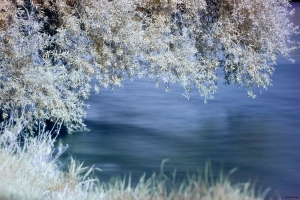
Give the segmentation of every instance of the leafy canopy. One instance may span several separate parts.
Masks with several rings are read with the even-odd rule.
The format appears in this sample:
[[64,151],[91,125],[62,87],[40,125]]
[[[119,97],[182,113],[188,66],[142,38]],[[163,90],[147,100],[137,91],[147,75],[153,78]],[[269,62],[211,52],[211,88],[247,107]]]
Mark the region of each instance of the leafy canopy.
[[223,69],[226,82],[245,87],[251,97],[255,97],[252,91],[253,86],[265,88],[271,85],[271,78],[277,56],[282,55],[289,58],[288,54],[300,44],[289,40],[291,35],[297,33],[297,28],[287,19],[292,13],[288,0],[95,0],[18,0],[14,1],[0,0],[0,108],[10,124],[17,124],[20,130],[24,127],[32,127],[32,122],[40,123],[45,120],[63,122],[72,130],[83,126],[82,119],[84,115],[84,101],[90,93],[92,79],[97,78],[97,84],[92,87],[99,93],[99,86],[114,88],[121,85],[125,77],[145,76],[156,81],[156,87],[162,82],[168,92],[170,82],[182,84],[186,98],[192,86],[196,87],[204,100],[212,98],[217,89],[217,80],[216,69]]

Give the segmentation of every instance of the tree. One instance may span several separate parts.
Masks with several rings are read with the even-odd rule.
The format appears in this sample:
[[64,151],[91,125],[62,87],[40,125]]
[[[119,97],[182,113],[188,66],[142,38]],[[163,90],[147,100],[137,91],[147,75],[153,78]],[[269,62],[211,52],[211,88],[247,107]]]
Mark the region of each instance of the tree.
[[287,19],[291,14],[289,0],[121,0],[18,0],[14,1],[0,0],[0,23],[0,108],[9,125],[18,125],[19,129],[36,127],[33,123],[42,124],[46,119],[60,124],[64,122],[70,130],[82,127],[84,114],[84,99],[89,97],[92,78],[96,78],[99,83],[93,86],[95,91],[99,93],[99,86],[114,88],[121,85],[125,77],[145,76],[156,81],[156,87],[163,81],[167,92],[171,83],[180,83],[184,89],[186,98],[193,84],[205,100],[212,98],[217,89],[217,80],[216,69],[221,68],[224,72],[226,82],[245,87],[251,97],[255,97],[252,91],[253,86],[265,88],[271,85],[271,78],[277,56],[282,55],[289,58],[288,54],[300,44],[290,40],[290,36],[297,33],[297,28]]

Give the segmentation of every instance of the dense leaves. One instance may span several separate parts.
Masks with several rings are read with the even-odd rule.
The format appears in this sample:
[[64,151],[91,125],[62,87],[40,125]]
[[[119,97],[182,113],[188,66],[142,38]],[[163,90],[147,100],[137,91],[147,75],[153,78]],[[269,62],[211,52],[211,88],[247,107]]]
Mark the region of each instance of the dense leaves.
[[29,122],[42,122],[47,119],[59,123],[64,122],[71,130],[82,126],[82,118],[85,114],[84,109],[84,99],[89,97],[92,78],[96,78],[98,83],[93,88],[99,93],[99,86],[114,88],[121,85],[125,77],[145,76],[156,81],[156,86],[163,82],[168,92],[170,83],[180,83],[184,89],[184,94],[188,99],[188,93],[194,85],[205,100],[211,98],[216,91],[218,78],[215,71],[219,68],[223,69],[226,82],[245,87],[251,97],[256,97],[252,92],[253,87],[267,88],[271,83],[270,77],[274,70],[277,56],[282,55],[288,58],[289,53],[299,45],[290,40],[290,36],[296,33],[297,28],[287,18],[293,13],[287,0],[153,0],[18,0],[14,1],[0,0],[0,108],[10,124],[17,124],[21,127],[28,127]]

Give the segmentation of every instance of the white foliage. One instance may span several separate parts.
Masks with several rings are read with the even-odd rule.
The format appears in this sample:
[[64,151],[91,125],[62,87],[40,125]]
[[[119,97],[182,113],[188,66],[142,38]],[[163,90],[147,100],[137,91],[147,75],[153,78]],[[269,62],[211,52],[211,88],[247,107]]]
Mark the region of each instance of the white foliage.
[[84,99],[88,98],[91,87],[90,82],[93,77],[100,83],[93,88],[99,93],[99,86],[108,87],[122,86],[122,82],[126,77],[147,76],[149,80],[155,80],[158,87],[162,80],[168,92],[170,83],[180,83],[183,87],[186,98],[192,87],[196,87],[205,100],[213,97],[217,89],[217,78],[216,71],[219,67],[224,70],[226,82],[245,87],[251,97],[255,96],[252,91],[253,86],[265,88],[271,85],[271,76],[274,70],[273,66],[278,55],[288,56],[291,50],[297,48],[298,43],[290,41],[290,36],[298,30],[287,18],[292,14],[288,0],[189,0],[84,0],[80,1],[70,0],[49,0],[42,2],[34,0],[13,2],[5,1],[0,2],[3,8],[0,14],[0,21],[4,23],[0,27],[0,108],[12,122],[19,117],[24,125],[42,119],[63,122],[70,128],[75,124],[82,125]]

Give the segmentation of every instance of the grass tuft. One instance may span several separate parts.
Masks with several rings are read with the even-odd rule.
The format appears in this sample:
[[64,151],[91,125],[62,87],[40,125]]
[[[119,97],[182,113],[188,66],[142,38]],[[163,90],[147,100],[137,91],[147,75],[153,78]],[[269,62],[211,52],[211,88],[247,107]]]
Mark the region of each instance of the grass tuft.
[[215,181],[213,177],[210,163],[206,163],[204,174],[200,173],[196,174],[188,174],[185,180],[179,185],[175,185],[175,172],[170,178],[163,173],[163,165],[168,160],[164,160],[161,165],[161,170],[159,174],[154,173],[151,177],[146,179],[146,175],[143,175],[134,187],[131,183],[131,177],[112,177],[109,182],[101,182],[96,178],[92,178],[91,174],[95,167],[88,168],[71,158],[67,172],[60,170],[61,165],[57,159],[60,154],[64,151],[65,147],[60,147],[55,151],[59,152],[55,154],[54,144],[55,140],[49,132],[43,132],[35,137],[26,136],[22,140],[21,136],[14,136],[10,131],[2,131],[0,138],[0,200],[38,200],[42,199],[73,200],[156,200],[216,200],[264,200],[267,190],[259,196],[255,196],[254,188],[249,182],[232,185],[229,180],[229,176],[237,169],[233,169],[226,177],[221,170],[219,179]]

